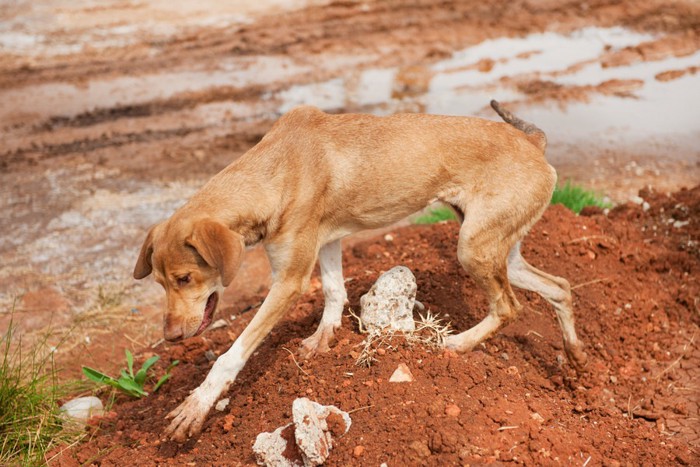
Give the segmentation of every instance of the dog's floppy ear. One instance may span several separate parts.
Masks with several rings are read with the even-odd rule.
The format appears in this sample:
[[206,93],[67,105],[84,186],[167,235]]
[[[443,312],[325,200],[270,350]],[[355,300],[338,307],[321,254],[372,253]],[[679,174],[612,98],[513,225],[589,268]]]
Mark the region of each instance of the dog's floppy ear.
[[143,244],[133,272],[133,277],[136,279],[141,279],[149,275],[152,271],[151,257],[153,252],[153,234],[155,229],[155,225],[149,231]]
[[241,263],[244,250],[244,241],[242,236],[221,223],[210,219],[197,221],[194,225],[191,236],[185,242],[193,247],[209,266],[217,269],[221,275],[223,287],[228,286],[233,279]]

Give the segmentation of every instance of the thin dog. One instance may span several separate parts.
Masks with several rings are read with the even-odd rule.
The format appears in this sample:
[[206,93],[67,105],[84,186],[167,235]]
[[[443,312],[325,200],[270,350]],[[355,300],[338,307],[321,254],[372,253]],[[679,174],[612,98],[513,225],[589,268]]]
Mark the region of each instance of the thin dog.
[[531,267],[520,254],[520,241],[548,206],[556,181],[556,172],[545,160],[546,137],[539,128],[516,117],[492,100],[492,106],[506,123],[471,117],[401,114],[384,117],[355,114],[330,115],[312,107],[299,107],[282,116],[260,142],[218,174],[167,220],[153,227],[147,234],[133,273],[138,280],[151,274],[165,288],[167,305],[164,316],[164,337],[171,342],[199,334],[211,323],[223,290],[234,278],[246,247],[262,242],[272,266],[273,284],[259,311],[227,352],[220,356],[205,379],[168,417],[173,419],[165,433],[178,442],[198,434],[211,407],[234,380],[244,364],[291,305],[307,289],[314,264],[319,260],[325,305],[318,329],[302,343],[300,353],[307,358],[318,352],[327,352],[340,323],[346,295],[342,271],[340,239],[354,232],[389,225],[437,200],[452,206],[462,220],[456,258],[487,295],[490,304],[487,316],[473,328],[447,338],[447,347],[462,352],[469,351],[514,319],[521,307],[510,285],[538,293],[553,305],[563,333],[564,347],[571,363],[581,372],[587,359],[575,331],[569,282]]

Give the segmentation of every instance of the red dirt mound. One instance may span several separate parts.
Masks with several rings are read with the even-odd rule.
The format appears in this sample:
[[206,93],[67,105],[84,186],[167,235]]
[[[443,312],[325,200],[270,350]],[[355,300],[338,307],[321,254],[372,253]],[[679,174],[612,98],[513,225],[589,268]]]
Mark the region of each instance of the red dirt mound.
[[[252,303],[242,303],[222,313],[230,325],[175,345],[160,345],[161,365],[180,358],[172,379],[157,394],[135,401],[120,395],[112,409],[117,416],[104,420],[81,445],[61,453],[51,464],[146,465],[254,465],[251,447],[257,434],[290,422],[292,400],[303,396],[351,412],[352,426],[331,453],[327,465],[449,465],[509,462],[531,465],[698,465],[700,459],[699,397],[700,349],[697,344],[700,258],[700,187],[670,195],[639,193],[649,205],[628,203],[605,215],[594,209],[577,216],[559,205],[549,209],[524,242],[523,255],[535,266],[568,279],[572,285],[579,335],[586,344],[590,361],[587,375],[578,378],[564,358],[560,331],[550,305],[533,293],[516,291],[524,309],[519,318],[480,348],[463,356],[408,344],[399,339],[387,342],[370,369],[354,365],[363,340],[354,319],[346,315],[331,352],[297,364],[292,354],[317,325],[323,303],[318,281],[256,352],[225,396],[231,401],[223,411],[212,410],[200,436],[181,445],[161,440],[168,412],[202,381],[211,366],[206,353],[222,354],[255,313],[243,310]],[[360,298],[382,271],[402,263],[414,271],[418,284],[417,299],[461,332],[479,321],[485,313],[485,298],[455,260],[458,224],[451,222],[437,225],[402,227],[383,239],[360,243],[345,251],[345,268],[351,309],[358,310]],[[411,383],[388,383],[388,379],[399,363],[406,363],[417,380]]]

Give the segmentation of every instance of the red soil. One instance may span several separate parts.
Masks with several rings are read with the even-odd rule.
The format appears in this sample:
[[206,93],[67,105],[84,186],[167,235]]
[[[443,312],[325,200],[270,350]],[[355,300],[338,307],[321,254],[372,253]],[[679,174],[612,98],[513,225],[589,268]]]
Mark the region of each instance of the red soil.
[[[161,355],[160,370],[172,359],[181,359],[172,379],[157,393],[138,401],[118,396],[111,417],[105,418],[83,443],[62,453],[49,464],[146,465],[254,465],[251,447],[257,434],[290,422],[292,400],[302,396],[352,412],[352,427],[331,452],[327,465],[452,465],[510,462],[531,465],[698,465],[700,444],[699,408],[700,350],[697,344],[700,286],[700,186],[668,196],[650,192],[641,193],[651,208],[628,203],[605,215],[594,209],[578,217],[559,205],[549,209],[524,242],[523,253],[533,265],[568,279],[572,285],[579,334],[587,346],[590,361],[587,374],[579,378],[565,360],[560,332],[550,305],[533,293],[516,291],[524,309],[517,320],[474,352],[458,355],[392,340],[369,369],[354,365],[363,338],[354,319],[346,314],[331,352],[298,363],[292,355],[317,324],[324,303],[317,281],[252,357],[226,395],[231,401],[223,412],[211,411],[200,436],[181,445],[162,440],[166,414],[202,381],[212,364],[204,353],[222,354],[255,313],[243,310],[255,302],[241,303],[220,313],[231,325],[175,345],[162,344],[156,351]],[[450,222],[431,226],[413,226],[394,230],[391,239],[368,240],[345,250],[345,268],[351,309],[358,310],[360,298],[382,271],[402,263],[414,271],[418,284],[417,300],[462,331],[484,317],[485,298],[455,260],[458,224]],[[417,379],[411,383],[388,383],[389,376],[403,361]]]

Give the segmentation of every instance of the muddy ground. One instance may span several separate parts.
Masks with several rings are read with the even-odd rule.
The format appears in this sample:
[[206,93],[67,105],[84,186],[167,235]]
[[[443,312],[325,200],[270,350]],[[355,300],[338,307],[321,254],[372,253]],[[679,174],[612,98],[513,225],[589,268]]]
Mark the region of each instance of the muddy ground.
[[[252,460],[249,446],[258,430],[274,428],[287,412],[260,408],[289,402],[299,391],[350,410],[372,405],[353,414],[358,423],[333,453],[337,465],[399,459],[433,464],[503,460],[509,455],[530,463],[601,463],[607,458],[622,462],[693,463],[697,455],[698,396],[697,312],[697,233],[685,208],[697,205],[697,190],[664,196],[700,181],[700,107],[692,105],[700,96],[700,5],[683,1],[424,1],[183,1],[175,11],[167,2],[53,1],[17,1],[0,7],[0,330],[14,320],[28,343],[46,334],[66,378],[79,375],[82,363],[112,372],[122,365],[123,348],[186,358],[160,397],[135,404],[149,423],[133,422],[132,403],[121,401],[115,408],[120,417],[88,444],[61,458],[88,461],[93,454],[117,464],[133,448],[171,463],[230,459]],[[133,282],[130,271],[146,228],[168,216],[211,176],[256,143],[280,114],[297,104],[311,103],[331,112],[352,111],[384,114],[402,111],[495,117],[486,105],[494,97],[546,130],[549,141],[548,158],[563,179],[570,178],[623,204],[651,185],[653,210],[628,205],[606,217],[573,217],[560,209],[550,210],[531,236],[529,259],[565,276],[576,286],[579,324],[595,358],[589,378],[577,379],[555,357],[561,351],[550,313],[539,299],[524,294],[525,316],[481,350],[458,359],[420,348],[389,352],[370,370],[350,369],[353,346],[363,339],[347,319],[334,352],[304,365],[310,376],[296,373],[281,345],[293,351],[319,316],[319,291],[310,294],[271,337],[232,390],[230,411],[212,416],[200,444],[152,446],[163,425],[161,413],[174,406],[209,369],[201,354],[206,345],[220,353],[254,312],[239,312],[264,298],[270,273],[261,249],[252,250],[223,301],[228,326],[178,348],[159,347],[162,291],[150,281]],[[381,270],[411,259],[425,300],[462,330],[482,316],[484,303],[455,263],[451,225],[394,231],[395,241],[349,239],[346,252],[353,304]],[[413,386],[376,393],[400,359],[421,375]],[[572,232],[576,225],[605,232],[600,244]],[[441,417],[438,403],[460,406],[457,419]],[[402,423],[430,414],[426,429]],[[366,449],[362,458],[349,457],[358,444]],[[536,412],[545,419],[535,424],[524,416]],[[413,451],[390,440],[416,444]],[[504,397],[487,401],[486,395],[500,392]],[[111,454],[100,451],[106,445],[117,446]],[[211,442],[230,457],[207,447]]]

